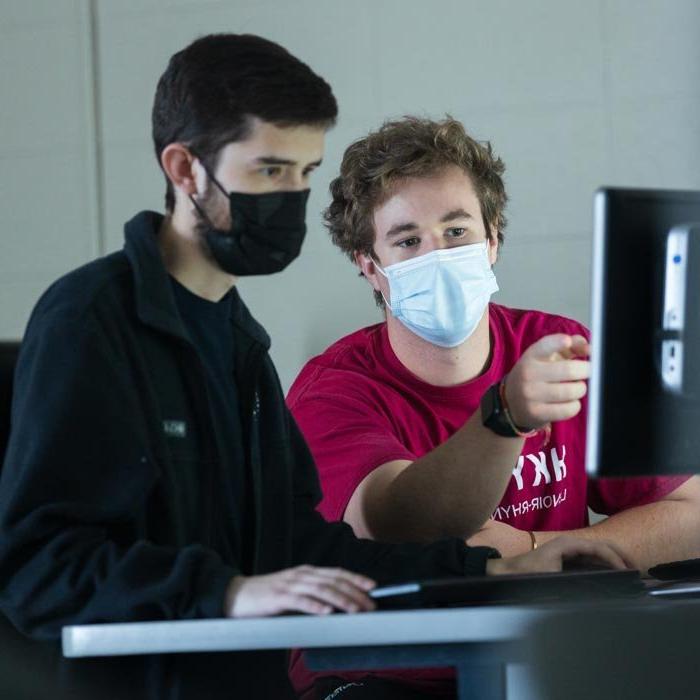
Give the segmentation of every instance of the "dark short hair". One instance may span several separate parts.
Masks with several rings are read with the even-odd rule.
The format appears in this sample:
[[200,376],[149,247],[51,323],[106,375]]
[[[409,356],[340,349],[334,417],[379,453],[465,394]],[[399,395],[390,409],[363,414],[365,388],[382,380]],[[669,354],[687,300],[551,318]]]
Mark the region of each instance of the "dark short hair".
[[[249,133],[251,116],[281,127],[307,125],[328,128],[333,125],[337,116],[337,104],[329,84],[280,45],[255,35],[214,34],[202,37],[172,56],[157,85],[152,112],[152,133],[155,151],[159,164],[162,151],[171,143],[184,143],[211,170],[215,170],[218,154],[226,144],[245,139]],[[171,181],[166,177],[165,205],[168,212],[174,208],[174,193]]]

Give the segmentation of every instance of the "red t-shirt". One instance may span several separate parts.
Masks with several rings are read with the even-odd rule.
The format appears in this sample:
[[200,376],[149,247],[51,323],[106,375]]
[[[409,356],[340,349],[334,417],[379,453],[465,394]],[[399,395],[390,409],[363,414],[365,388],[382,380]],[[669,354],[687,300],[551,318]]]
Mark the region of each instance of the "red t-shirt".
[[[459,386],[441,387],[430,385],[413,375],[399,362],[390,345],[385,323],[367,327],[341,339],[306,364],[288,393],[287,401],[316,460],[324,495],[319,510],[327,520],[340,520],[355,489],[367,475],[380,465],[396,460],[415,461],[447,440],[474,414],[486,389],[506,375],[528,347],[544,336],[556,333],[589,335],[585,327],[571,319],[535,311],[516,310],[491,303],[489,311],[492,352],[491,363],[481,376]],[[553,423],[550,440],[546,446],[543,432],[526,440],[509,484],[492,517],[521,530],[554,531],[582,528],[588,526],[588,508],[606,515],[661,499],[686,481],[688,477],[589,480],[585,472],[586,413],[585,408],[571,420]],[[444,669],[382,670],[381,675],[436,690],[453,675]],[[308,689],[314,678],[296,654],[292,661],[291,676],[297,690]]]

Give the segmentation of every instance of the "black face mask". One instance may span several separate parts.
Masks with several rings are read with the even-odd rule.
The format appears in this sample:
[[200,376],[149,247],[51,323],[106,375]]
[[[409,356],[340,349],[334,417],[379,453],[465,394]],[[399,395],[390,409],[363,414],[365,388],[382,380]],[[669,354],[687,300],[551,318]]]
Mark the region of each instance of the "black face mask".
[[209,224],[202,232],[204,241],[215,262],[227,273],[238,276],[271,274],[283,270],[299,255],[306,234],[305,213],[310,190],[273,192],[261,194],[227,193],[215,179],[209,175],[211,180],[229,199],[231,225],[229,230],[223,230],[213,227],[209,218],[196,201],[191,197],[193,204]]

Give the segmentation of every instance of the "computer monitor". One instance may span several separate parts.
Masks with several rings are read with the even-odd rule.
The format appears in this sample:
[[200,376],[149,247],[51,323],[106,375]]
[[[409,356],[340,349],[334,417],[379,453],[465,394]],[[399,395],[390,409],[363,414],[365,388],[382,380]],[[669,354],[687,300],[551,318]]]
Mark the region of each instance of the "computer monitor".
[[592,292],[592,371],[589,387],[586,466],[589,476],[610,477],[695,473],[700,471],[700,192],[603,188],[595,193]]

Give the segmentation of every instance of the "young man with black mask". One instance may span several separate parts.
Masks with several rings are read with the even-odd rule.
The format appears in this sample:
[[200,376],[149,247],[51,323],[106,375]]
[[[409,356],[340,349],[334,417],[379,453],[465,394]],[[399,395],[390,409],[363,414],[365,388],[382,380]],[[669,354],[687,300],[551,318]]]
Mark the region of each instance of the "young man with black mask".
[[[268,353],[269,337],[250,315],[234,287],[238,276],[279,272],[298,255],[304,235],[309,176],[322,160],[324,135],[336,118],[336,102],[327,83],[278,45],[255,36],[215,35],[204,37],[173,56],[157,87],[153,112],[154,149],[167,180],[166,216],[143,211],[125,225],[125,249],[80,268],[55,283],[40,300],[29,321],[16,376],[12,431],[0,484],[0,601],[4,612],[24,633],[57,643],[63,624],[255,616],[292,612],[323,614],[372,610],[367,591],[376,583],[409,577],[557,570],[565,556],[591,554],[614,566],[625,566],[620,554],[610,546],[564,539],[525,557],[502,559],[488,547],[467,548],[458,538],[430,545],[387,545],[356,539],[346,523],[327,524],[314,509],[321,497],[314,463],[289,412]],[[282,651],[231,654],[193,654],[59,663],[63,687],[93,679],[130,698],[291,698]]]

